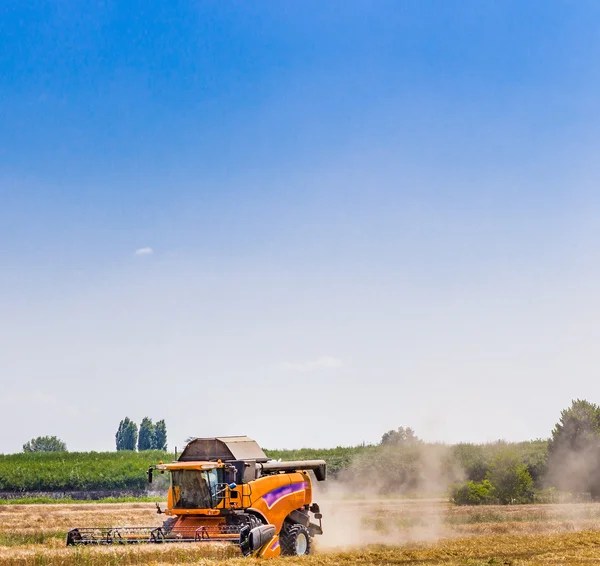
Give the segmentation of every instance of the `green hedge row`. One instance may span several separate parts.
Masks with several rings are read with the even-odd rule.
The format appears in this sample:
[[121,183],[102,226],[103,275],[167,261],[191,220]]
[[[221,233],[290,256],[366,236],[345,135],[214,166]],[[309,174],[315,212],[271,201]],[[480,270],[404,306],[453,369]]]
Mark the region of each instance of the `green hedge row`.
[[45,453],[27,453],[7,455],[0,455],[0,492],[37,491],[135,490],[145,489],[147,485],[146,472],[149,466],[161,460],[172,461],[173,455],[160,451],[148,451],[140,452],[120,451],[118,452],[91,452],[87,453],[67,452]]

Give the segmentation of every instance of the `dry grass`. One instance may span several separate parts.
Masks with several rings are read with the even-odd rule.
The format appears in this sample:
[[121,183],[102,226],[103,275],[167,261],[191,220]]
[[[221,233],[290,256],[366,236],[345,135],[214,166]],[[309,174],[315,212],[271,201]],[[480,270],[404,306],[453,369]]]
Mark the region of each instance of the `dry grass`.
[[496,506],[474,507],[456,507],[443,502],[435,502],[405,505],[400,502],[374,506],[363,520],[363,525],[377,531],[390,533],[417,532],[424,529],[429,531],[434,524],[436,537],[452,537],[474,535],[517,533],[549,533],[570,532],[586,530],[600,530],[600,504]]
[[[470,508],[453,508],[442,502],[375,501],[365,502],[336,503],[337,517],[360,517],[362,540],[353,536],[351,523],[346,522],[346,547],[334,547],[325,535],[319,542],[317,552],[312,556],[300,559],[280,559],[286,564],[318,565],[353,564],[369,566],[386,564],[436,566],[471,566],[488,564],[533,565],[587,565],[600,562],[600,504]],[[231,545],[152,545],[132,547],[64,548],[64,533],[73,526],[158,525],[165,517],[157,515],[153,504],[143,504],[83,505],[45,505],[13,506],[0,509],[0,566],[34,566],[47,564],[100,566],[122,564],[160,564],[169,565],[189,563],[247,565],[254,562],[238,558],[236,546]],[[336,518],[326,516],[325,528],[336,529]]]
[[65,532],[74,527],[139,526],[147,526],[160,525],[164,519],[164,515],[158,515],[154,503],[128,503],[126,504],[98,504],[93,506],[84,504],[75,504],[71,505],[61,504],[19,505],[0,507],[0,533],[8,531],[33,532]]

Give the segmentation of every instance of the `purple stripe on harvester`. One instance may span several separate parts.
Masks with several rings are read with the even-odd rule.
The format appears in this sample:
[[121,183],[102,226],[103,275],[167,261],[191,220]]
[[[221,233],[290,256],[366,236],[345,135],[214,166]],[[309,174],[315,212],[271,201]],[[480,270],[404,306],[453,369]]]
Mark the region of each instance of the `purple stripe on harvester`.
[[293,493],[303,490],[308,486],[307,482],[298,483],[290,484],[274,489],[263,496],[263,498],[267,504],[268,507],[270,508],[278,501],[282,498]]

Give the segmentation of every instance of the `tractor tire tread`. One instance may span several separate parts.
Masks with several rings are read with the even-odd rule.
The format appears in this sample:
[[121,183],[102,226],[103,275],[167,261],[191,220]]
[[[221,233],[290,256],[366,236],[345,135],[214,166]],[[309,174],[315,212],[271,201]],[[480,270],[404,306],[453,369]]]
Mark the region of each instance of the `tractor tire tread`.
[[293,524],[291,525],[284,525],[280,534],[280,538],[281,554],[285,556],[296,556],[296,541],[299,534],[305,534],[307,545],[304,555],[310,554],[312,541],[308,530],[305,526],[298,524]]

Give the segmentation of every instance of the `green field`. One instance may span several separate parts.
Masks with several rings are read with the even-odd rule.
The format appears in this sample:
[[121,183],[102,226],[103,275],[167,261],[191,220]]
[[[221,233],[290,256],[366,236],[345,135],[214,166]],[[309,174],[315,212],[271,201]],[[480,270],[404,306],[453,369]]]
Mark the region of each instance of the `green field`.
[[123,451],[100,453],[95,452],[83,453],[69,452],[51,453],[27,453],[0,456],[0,492],[34,492],[134,490],[144,490],[147,486],[146,472],[149,466],[161,460],[169,461],[173,459],[173,455],[158,451],[136,452]]
[[[71,452],[49,453],[22,453],[6,455],[0,455],[0,492],[41,492],[129,490],[138,491],[147,489],[146,471],[148,467],[160,461],[172,461],[175,456],[171,453],[156,451],[121,451],[117,452]],[[369,449],[364,447],[351,447],[326,450],[305,449],[296,451],[282,450],[266,450],[269,457],[276,459],[308,459],[323,458],[328,461],[330,474],[334,475],[341,470],[349,466],[354,456]]]

